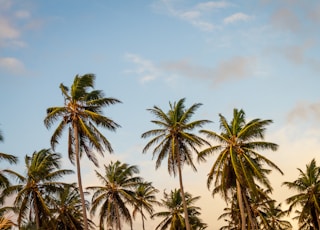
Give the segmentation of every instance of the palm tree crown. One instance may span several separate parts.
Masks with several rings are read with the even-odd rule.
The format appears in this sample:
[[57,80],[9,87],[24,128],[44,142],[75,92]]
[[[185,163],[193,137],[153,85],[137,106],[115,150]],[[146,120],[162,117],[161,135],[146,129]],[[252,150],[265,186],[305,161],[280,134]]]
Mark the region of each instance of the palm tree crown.
[[[154,213],[151,217],[158,217],[163,219],[161,221],[156,228],[156,230],[164,230],[168,229],[175,230],[185,230],[186,228],[185,220],[183,216],[184,212],[182,194],[180,189],[175,189],[168,193],[164,192],[164,199],[161,200],[161,206],[167,210]],[[190,194],[186,192],[185,194],[187,205],[188,214],[190,221],[191,229],[205,229],[206,224],[202,223],[199,217],[200,213],[200,208],[194,205],[195,202],[201,198],[198,196],[194,197]]]
[[[242,230],[246,228],[244,209],[248,193],[254,199],[261,197],[261,189],[257,184],[265,186],[269,191],[273,190],[267,176],[271,171],[265,168],[264,164],[273,167],[281,173],[283,172],[271,161],[256,151],[261,150],[277,150],[278,145],[270,142],[263,141],[266,129],[266,125],[272,124],[272,120],[254,119],[246,123],[245,114],[243,110],[234,109],[233,114],[233,118],[229,123],[224,116],[220,114],[220,123],[221,135],[213,131],[203,130],[199,131],[208,137],[218,142],[218,144],[211,146],[203,151],[198,155],[200,160],[205,160],[208,155],[218,152],[219,154],[208,175],[207,184],[209,188],[214,178],[215,186],[211,194],[221,193],[227,202],[228,197],[232,196],[235,188],[237,193],[237,198],[241,215]],[[246,208],[248,212],[249,207]]]
[[103,155],[104,149],[113,152],[111,145],[106,137],[100,132],[96,126],[101,126],[110,130],[113,131],[120,126],[111,119],[102,115],[102,108],[112,104],[120,103],[119,99],[111,98],[105,98],[101,90],[96,90],[88,91],[95,86],[94,85],[95,75],[91,74],[86,74],[82,76],[76,75],[70,90],[67,86],[60,84],[60,88],[64,98],[64,106],[60,107],[51,107],[47,109],[47,115],[44,121],[47,128],[51,127],[52,124],[59,119],[61,120],[51,139],[51,146],[54,149],[63,132],[67,127],[69,128],[68,137],[68,152],[69,158],[72,163],[76,162],[77,173],[79,190],[82,202],[82,207],[84,223],[84,229],[88,230],[88,224],[85,203],[84,193],[82,184],[80,160],[82,153],[85,152],[89,159],[97,166],[98,162],[93,150],[94,149]]
[[118,230],[121,230],[121,219],[130,224],[132,229],[132,218],[129,210],[127,205],[135,206],[135,190],[136,188],[142,180],[139,176],[135,176],[139,171],[138,167],[134,165],[130,165],[117,161],[115,162],[111,162],[108,166],[104,166],[105,174],[100,174],[97,170],[96,174],[98,178],[102,183],[102,186],[91,186],[86,189],[94,191],[92,198],[91,214],[95,214],[96,210],[100,207],[99,220],[101,229],[104,229],[105,222],[107,225],[107,227],[114,227]]
[[60,84],[60,88],[65,100],[64,106],[60,107],[51,107],[47,109],[47,115],[44,121],[47,128],[50,128],[58,119],[62,119],[51,138],[51,145],[54,150],[65,128],[69,127],[69,149],[68,147],[70,161],[74,163],[74,158],[76,154],[75,150],[76,144],[75,146],[76,135],[73,131],[76,125],[79,137],[80,153],[85,152],[90,160],[95,164],[99,165],[92,151],[93,146],[99,153],[103,154],[104,149],[106,149],[110,152],[113,152],[111,145],[107,139],[94,125],[101,126],[110,130],[113,131],[120,126],[111,119],[102,115],[102,108],[112,104],[120,103],[119,99],[111,98],[105,98],[101,90],[95,90],[89,91],[89,89],[94,87],[95,74],[87,74],[82,76],[76,75],[70,90],[67,86]]
[[288,211],[291,212],[294,207],[300,207],[303,209],[299,212],[298,221],[300,225],[307,223],[315,229],[319,229],[320,225],[320,167],[317,166],[315,159],[313,159],[310,163],[306,165],[306,170],[305,172],[298,168],[300,175],[298,179],[292,182],[285,182],[282,184],[290,189],[295,190],[298,192],[296,195],[290,197],[285,201],[290,205]]
[[20,184],[12,185],[5,189],[3,193],[6,195],[10,195],[16,192],[17,194],[14,203],[15,206],[18,210],[18,225],[21,226],[24,221],[32,221],[36,223],[37,230],[38,228],[46,226],[49,222],[51,214],[47,200],[51,195],[60,190],[63,190],[65,183],[55,181],[60,177],[73,173],[73,170],[60,169],[60,161],[61,157],[59,153],[54,153],[49,149],[43,149],[38,152],[34,152],[31,157],[27,155],[25,158],[26,175],[15,174],[20,182]]
[[135,204],[133,212],[134,219],[137,213],[141,214],[143,230],[145,229],[144,222],[146,218],[142,210],[146,210],[148,214],[152,215],[154,211],[153,205],[160,205],[160,202],[157,201],[156,196],[156,194],[160,191],[153,187],[151,182],[141,182],[137,187],[135,191]]
[[195,171],[196,168],[193,162],[192,152],[198,153],[197,147],[199,147],[205,143],[208,143],[204,139],[192,133],[193,129],[200,128],[211,121],[207,120],[202,120],[190,121],[195,112],[202,104],[198,103],[194,104],[189,108],[185,108],[185,99],[184,98],[175,103],[169,103],[170,109],[166,114],[163,110],[156,106],[148,110],[159,119],[150,121],[158,126],[160,128],[148,131],[142,134],[142,138],[147,138],[151,136],[155,136],[147,143],[143,150],[144,154],[152,145],[156,145],[153,151],[153,158],[157,155],[156,168],[160,167],[162,160],[168,157],[168,170],[169,174],[176,175],[176,171],[178,171],[180,187],[181,190],[184,207],[185,218],[187,230],[190,230],[190,226],[184,194],[184,191],[182,179],[182,167],[184,163],[189,164]]

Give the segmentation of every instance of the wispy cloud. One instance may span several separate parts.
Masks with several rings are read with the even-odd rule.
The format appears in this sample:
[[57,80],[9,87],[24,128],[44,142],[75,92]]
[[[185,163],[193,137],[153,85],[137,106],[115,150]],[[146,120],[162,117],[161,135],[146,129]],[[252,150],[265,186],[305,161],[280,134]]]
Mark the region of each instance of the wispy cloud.
[[7,18],[1,17],[0,18],[0,42],[4,40],[11,39],[15,39],[19,38],[20,34],[20,31],[12,25],[12,23]]
[[308,102],[301,102],[297,104],[296,104],[294,108],[289,112],[287,116],[287,120],[290,122],[293,122],[298,120],[307,121],[314,121],[318,123],[320,122],[320,102],[316,102],[312,103]]
[[164,80],[169,82],[172,78],[172,76],[187,77],[197,79],[202,79],[206,81],[210,82],[215,86],[222,84],[226,82],[231,81],[242,79],[255,75],[254,67],[256,62],[256,57],[243,57],[239,56],[228,59],[220,62],[214,67],[201,66],[190,61],[185,59],[176,61],[170,61],[158,64],[156,64],[153,62],[136,54],[128,53],[124,57],[129,61],[134,64],[133,68],[125,70],[125,73],[130,74],[137,74],[140,78],[140,82],[145,83],[155,80],[161,77],[166,76]]
[[294,32],[295,33],[299,31],[301,27],[301,25],[299,19],[295,13],[291,9],[285,8],[281,8],[283,9],[278,9],[276,12],[275,11],[271,17],[271,21],[274,26],[278,29],[286,31]]
[[126,55],[125,53],[125,58],[129,61],[135,64],[135,66],[134,68],[129,70],[125,70],[126,74],[127,73],[133,74],[132,73],[136,74],[140,76],[140,81],[143,83],[151,81],[156,79],[159,75],[160,74],[159,71],[153,63],[149,60],[143,58],[136,54],[128,53]]
[[0,71],[5,73],[16,74],[16,75],[20,74],[25,73],[25,67],[23,63],[17,59],[15,58],[9,57],[1,58],[0,56]]
[[183,60],[175,62],[165,63],[162,68],[170,72],[181,75],[181,76],[185,76],[197,79],[204,79],[212,82],[214,86],[216,86],[228,81],[236,80],[246,78],[253,75],[253,69],[252,67],[255,62],[255,57],[242,57],[234,57],[228,60],[222,61],[215,67],[207,67],[194,64],[187,60]]
[[218,27],[218,26],[209,19],[210,13],[214,10],[230,7],[232,5],[226,1],[210,1],[204,2],[191,6],[187,7],[183,7],[176,4],[175,5],[175,1],[169,0],[160,0],[158,5],[160,5],[168,13],[172,16],[180,19],[181,20],[185,21],[199,29],[205,31],[211,31]]
[[239,12],[240,13],[236,13],[224,19],[224,23],[227,24],[236,23],[234,22],[243,21],[247,21],[251,19],[252,17],[246,14]]

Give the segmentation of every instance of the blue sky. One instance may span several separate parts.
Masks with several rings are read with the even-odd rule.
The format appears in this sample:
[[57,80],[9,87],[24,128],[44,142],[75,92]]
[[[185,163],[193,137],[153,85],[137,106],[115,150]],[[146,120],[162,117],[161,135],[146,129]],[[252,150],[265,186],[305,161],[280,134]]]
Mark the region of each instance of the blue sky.
[[[92,1],[76,0],[63,1],[17,0],[0,0],[0,82],[1,102],[0,128],[5,139],[0,145],[1,151],[20,156],[20,164],[11,167],[23,171],[23,157],[48,146],[53,129],[47,130],[43,123],[47,108],[56,105],[62,105],[63,99],[58,84],[71,85],[75,74],[95,73],[96,77],[96,88],[104,91],[105,95],[119,99],[123,103],[106,108],[104,113],[122,126],[116,133],[103,132],[109,139],[115,151],[113,155],[106,154],[100,161],[102,165],[116,159],[133,164],[139,165],[142,176],[151,181],[161,192],[178,186],[178,178],[169,178],[165,164],[155,172],[151,153],[142,154],[142,149],[147,141],[140,138],[142,133],[155,127],[149,122],[153,118],[146,109],[156,105],[166,110],[169,103],[185,97],[187,106],[197,103],[202,103],[194,119],[212,119],[213,123],[204,128],[219,131],[219,112],[230,120],[233,108],[241,108],[246,112],[248,120],[254,118],[271,119],[275,122],[268,128],[267,139],[280,145],[278,152],[264,153],[284,171],[284,177],[277,173],[270,177],[274,188],[273,197],[280,202],[294,193],[281,186],[283,181],[291,181],[298,176],[297,168],[303,169],[314,157],[319,163],[320,129],[320,96],[319,92],[320,78],[320,32],[320,5],[319,1],[276,0],[219,1],[169,0],[108,1],[96,0]],[[186,191],[202,197],[198,204],[202,209],[202,218],[209,225],[209,229],[216,229],[223,224],[216,220],[225,205],[218,197],[212,198],[206,186],[206,176],[215,157],[211,156],[206,164],[197,165],[198,172],[194,173],[190,168],[184,167]],[[96,180],[93,172],[96,168],[84,158],[82,162],[85,182],[89,186]],[[66,156],[66,142],[64,137],[56,150]],[[147,222],[150,229],[156,226],[157,220]],[[66,167],[72,167],[66,158],[64,162]],[[138,219],[136,225],[141,226]]]

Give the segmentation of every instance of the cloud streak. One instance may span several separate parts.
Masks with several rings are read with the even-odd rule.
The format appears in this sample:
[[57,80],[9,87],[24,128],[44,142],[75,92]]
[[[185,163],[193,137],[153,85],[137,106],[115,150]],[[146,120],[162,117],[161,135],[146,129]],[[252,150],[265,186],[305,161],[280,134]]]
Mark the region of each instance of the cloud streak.
[[185,76],[196,79],[205,79],[212,82],[212,84],[216,86],[224,83],[225,82],[242,79],[246,78],[252,75],[253,71],[252,66],[255,61],[255,57],[243,57],[237,56],[239,57],[233,57],[228,60],[222,61],[215,67],[207,67],[196,65],[185,60],[174,62],[167,63],[163,65],[163,69],[170,72],[181,75],[181,76]]
[[238,13],[236,13],[224,19],[224,23],[226,24],[230,24],[235,23],[239,21],[247,21],[251,19],[252,18],[248,15],[240,12]]
[[155,80],[159,75],[160,74],[159,71],[151,61],[143,58],[136,54],[129,53],[125,54],[126,61],[127,60],[135,64],[135,69],[125,70],[125,73],[129,74],[133,73],[140,76],[140,82],[143,83],[144,83]]
[[297,104],[296,104],[294,108],[288,113],[287,117],[287,121],[291,123],[292,122],[298,121],[300,120],[305,121],[309,121],[319,123],[320,121],[320,102],[316,102],[312,103],[308,102],[301,102]]
[[170,15],[186,22],[203,31],[211,31],[217,28],[218,26],[210,20],[210,14],[214,10],[226,8],[231,6],[231,4],[225,1],[209,1],[200,3],[190,7],[184,8],[180,6],[174,5],[174,2],[170,0],[161,0],[159,5]]
[[125,70],[125,74],[130,74],[134,73],[140,77],[140,82],[145,83],[156,80],[160,77],[167,76],[174,76],[187,77],[195,79],[202,79],[212,83],[215,86],[222,84],[226,82],[238,80],[250,77],[250,76],[254,75],[254,71],[253,67],[256,62],[256,57],[245,57],[237,56],[220,62],[214,67],[210,67],[198,65],[187,60],[170,61],[170,62],[161,63],[158,65],[154,64],[153,62],[142,57],[136,54],[128,53],[124,56],[127,60],[135,65],[134,68]]

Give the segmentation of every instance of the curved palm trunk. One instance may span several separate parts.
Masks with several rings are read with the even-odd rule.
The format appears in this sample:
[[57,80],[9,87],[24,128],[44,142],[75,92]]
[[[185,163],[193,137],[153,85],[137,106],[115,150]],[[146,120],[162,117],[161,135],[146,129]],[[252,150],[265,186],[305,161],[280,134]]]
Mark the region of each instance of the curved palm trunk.
[[190,227],[188,214],[187,210],[187,206],[185,196],[183,184],[182,177],[181,165],[180,158],[180,154],[178,153],[179,154],[178,161],[178,166],[179,180],[181,193],[182,197],[184,212],[185,220],[186,230],[191,230]]
[[238,180],[239,179],[236,179],[237,195],[238,203],[240,211],[241,221],[241,230],[246,230],[246,220],[245,216],[244,207],[242,196],[242,191],[240,183]]
[[80,156],[79,141],[78,128],[76,124],[73,124],[74,133],[75,141],[75,145],[76,163],[76,168],[77,172],[78,182],[79,191],[81,199],[83,216],[84,224],[84,230],[88,230],[88,223],[86,209],[84,194],[82,184],[81,174],[80,161]]

